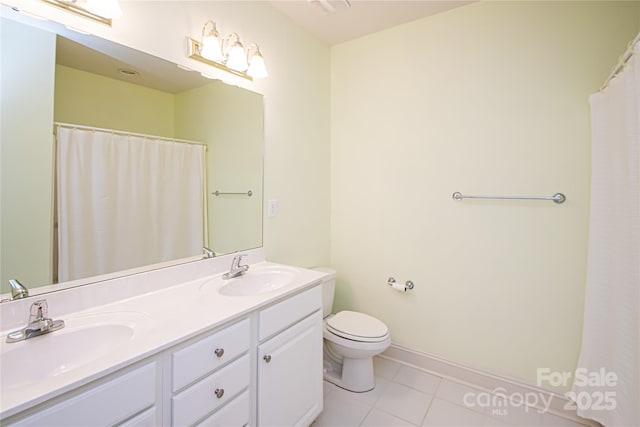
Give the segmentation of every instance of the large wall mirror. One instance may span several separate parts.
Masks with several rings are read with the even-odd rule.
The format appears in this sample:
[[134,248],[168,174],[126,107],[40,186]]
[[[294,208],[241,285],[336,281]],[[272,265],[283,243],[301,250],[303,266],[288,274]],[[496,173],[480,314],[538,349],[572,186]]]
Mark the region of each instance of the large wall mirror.
[[[206,246],[218,255],[262,246],[263,140],[263,95],[207,78],[166,61],[94,36],[76,33],[56,23],[31,21],[28,17],[16,17],[3,6],[1,29],[2,98],[0,156],[1,166],[0,221],[0,271],[3,294],[9,292],[8,279],[17,279],[29,289],[47,291],[90,283],[120,274],[195,260],[202,256],[202,246]],[[56,159],[55,123],[66,123],[94,129],[166,138],[177,143],[197,142],[206,145],[205,167],[204,230],[202,244],[194,246],[186,253],[138,261],[126,271],[103,271],[72,278],[57,285],[59,254],[56,182],[58,163]],[[183,226],[165,227],[163,234],[179,234],[185,232]],[[144,239],[132,230],[130,239]]]

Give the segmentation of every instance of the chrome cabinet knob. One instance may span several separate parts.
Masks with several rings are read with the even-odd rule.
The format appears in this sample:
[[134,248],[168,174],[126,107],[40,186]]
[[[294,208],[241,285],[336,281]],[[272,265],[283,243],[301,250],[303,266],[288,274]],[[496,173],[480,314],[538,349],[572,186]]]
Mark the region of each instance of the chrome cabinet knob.
[[222,398],[224,394],[224,389],[220,388],[216,388],[218,389],[215,389],[214,394],[215,394],[217,398]]
[[224,349],[222,348],[218,348],[214,350],[215,355],[219,358],[223,356],[224,354]]
[[271,359],[271,355],[266,355],[262,358],[264,359],[266,363],[270,363]]

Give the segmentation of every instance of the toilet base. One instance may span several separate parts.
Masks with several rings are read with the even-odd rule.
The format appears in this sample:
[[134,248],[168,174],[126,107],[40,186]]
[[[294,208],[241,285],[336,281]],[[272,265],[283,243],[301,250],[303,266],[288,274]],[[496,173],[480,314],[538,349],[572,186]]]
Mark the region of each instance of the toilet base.
[[370,391],[375,388],[375,380],[372,357],[354,359],[348,358],[344,358],[339,362],[325,352],[324,375],[324,379],[333,384],[349,391],[361,393]]

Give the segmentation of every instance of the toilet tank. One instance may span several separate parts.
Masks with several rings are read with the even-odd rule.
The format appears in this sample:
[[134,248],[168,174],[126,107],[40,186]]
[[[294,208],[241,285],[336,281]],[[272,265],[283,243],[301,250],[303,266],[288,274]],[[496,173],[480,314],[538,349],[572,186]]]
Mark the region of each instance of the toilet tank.
[[325,276],[323,277],[322,292],[323,299],[322,302],[323,314],[323,318],[328,316],[332,311],[333,302],[335,293],[336,275],[336,270],[326,267],[317,267],[313,270],[325,273]]

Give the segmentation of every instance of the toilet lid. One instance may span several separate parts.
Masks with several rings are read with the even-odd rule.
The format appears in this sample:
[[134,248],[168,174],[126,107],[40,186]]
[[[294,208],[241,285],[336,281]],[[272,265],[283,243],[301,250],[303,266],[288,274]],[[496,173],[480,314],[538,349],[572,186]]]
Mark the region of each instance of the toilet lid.
[[337,335],[342,336],[349,339],[363,341],[371,341],[371,339],[380,339],[385,338],[388,333],[388,328],[383,322],[371,316],[362,313],[350,311],[341,311],[327,320],[327,326],[329,330]]

